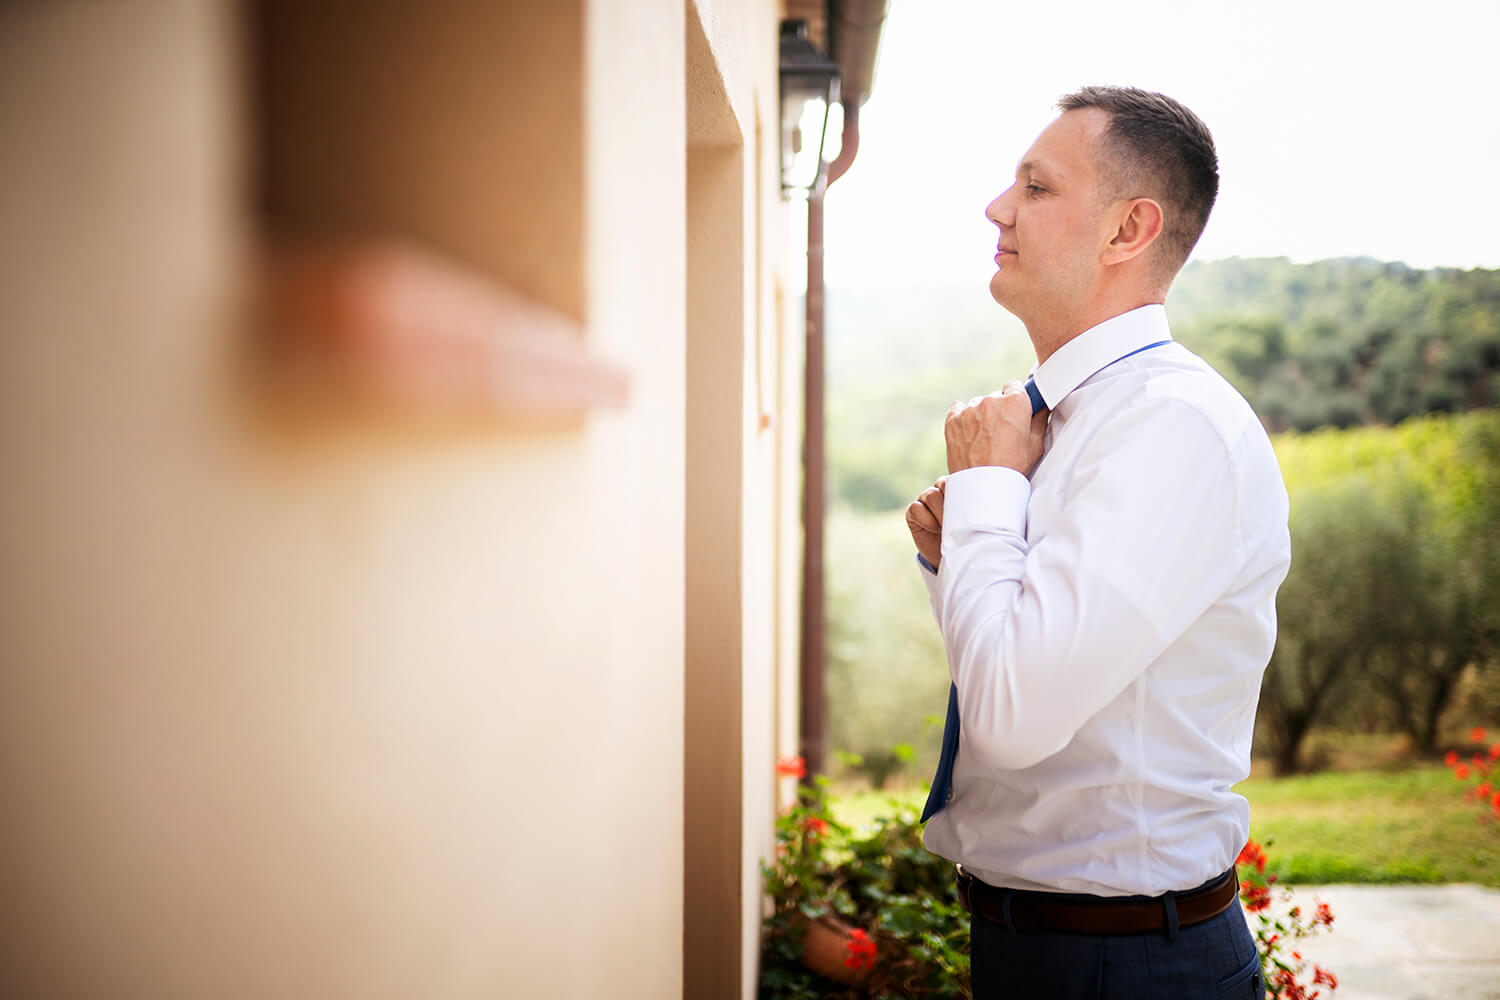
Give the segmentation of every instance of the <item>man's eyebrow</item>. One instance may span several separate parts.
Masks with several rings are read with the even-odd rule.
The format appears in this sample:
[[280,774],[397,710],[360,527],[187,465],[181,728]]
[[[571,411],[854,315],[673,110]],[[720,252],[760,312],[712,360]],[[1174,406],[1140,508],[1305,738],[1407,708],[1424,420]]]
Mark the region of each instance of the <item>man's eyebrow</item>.
[[1017,165],[1017,176],[1026,173],[1040,172],[1055,178],[1060,177],[1060,172],[1049,164],[1039,160],[1026,160]]

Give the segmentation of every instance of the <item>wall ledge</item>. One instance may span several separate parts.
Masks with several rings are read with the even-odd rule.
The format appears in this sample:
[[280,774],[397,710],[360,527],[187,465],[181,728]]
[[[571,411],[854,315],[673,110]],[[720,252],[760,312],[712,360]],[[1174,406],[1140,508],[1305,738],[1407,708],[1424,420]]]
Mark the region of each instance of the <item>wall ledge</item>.
[[296,405],[338,409],[370,406],[399,416],[477,418],[524,426],[577,426],[591,410],[623,408],[628,398],[628,376],[618,365],[589,356],[580,324],[500,284],[424,249],[395,242],[301,243],[274,247],[268,254],[264,289],[265,361],[276,392]]

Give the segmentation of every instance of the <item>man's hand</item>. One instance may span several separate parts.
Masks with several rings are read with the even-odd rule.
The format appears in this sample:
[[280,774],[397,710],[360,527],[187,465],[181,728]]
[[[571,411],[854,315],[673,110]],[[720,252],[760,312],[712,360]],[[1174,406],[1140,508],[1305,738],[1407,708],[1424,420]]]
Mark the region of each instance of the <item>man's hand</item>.
[[906,522],[918,551],[935,570],[939,566],[941,558],[941,530],[946,476],[937,479],[933,486],[923,491],[906,510]]
[[945,433],[949,473],[980,466],[999,466],[1013,469],[1029,477],[1041,457],[1049,410],[1043,409],[1032,416],[1030,398],[1020,383],[1010,382],[999,392],[976,398],[965,404],[957,401],[949,408],[945,421]]

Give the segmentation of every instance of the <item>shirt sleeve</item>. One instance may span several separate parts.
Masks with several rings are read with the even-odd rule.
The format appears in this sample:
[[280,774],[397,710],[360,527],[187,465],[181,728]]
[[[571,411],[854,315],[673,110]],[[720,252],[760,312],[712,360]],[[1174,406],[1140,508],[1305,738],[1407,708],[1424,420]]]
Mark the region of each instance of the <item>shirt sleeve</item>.
[[920,569],[920,576],[928,594],[930,607],[937,622],[941,627],[941,595],[938,580],[939,571],[918,552],[916,559]]
[[1032,766],[1066,746],[1083,724],[1122,692],[1227,589],[1237,569],[1237,491],[1230,451],[1211,422],[1186,403],[1170,400],[1152,407],[1149,420],[1117,420],[1095,434],[1069,473],[1066,498],[1044,536],[1027,548],[1025,514],[1029,488],[1018,472],[982,467],[949,475],[946,490],[941,561],[933,604],[946,645],[951,676],[958,690],[966,749],[988,766],[1011,770]]

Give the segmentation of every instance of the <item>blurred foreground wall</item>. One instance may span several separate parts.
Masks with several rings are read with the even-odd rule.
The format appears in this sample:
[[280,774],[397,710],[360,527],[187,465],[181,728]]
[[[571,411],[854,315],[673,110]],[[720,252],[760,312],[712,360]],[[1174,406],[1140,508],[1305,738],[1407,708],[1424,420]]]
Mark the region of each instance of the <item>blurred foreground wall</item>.
[[[752,995],[759,906],[757,861],[770,850],[774,757],[795,745],[797,357],[781,331],[786,216],[777,191],[776,3],[691,0],[509,2],[78,2],[0,6],[0,364],[4,478],[0,591],[0,995],[8,997],[644,997]],[[386,286],[348,281],[342,345],[306,378],[287,379],[272,261],[310,247],[394,244],[436,267],[430,310],[421,280],[407,288],[402,367],[361,338]],[[628,402],[600,392],[561,416],[528,398],[535,307],[580,359],[628,385]],[[439,302],[447,279],[484,307],[463,312],[458,369],[436,354],[453,331]]]

